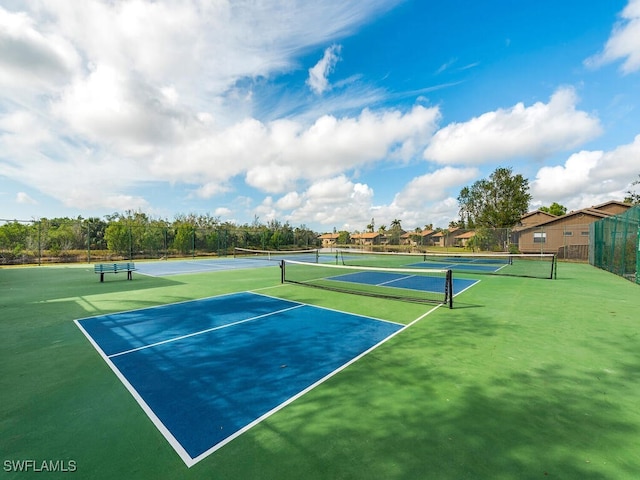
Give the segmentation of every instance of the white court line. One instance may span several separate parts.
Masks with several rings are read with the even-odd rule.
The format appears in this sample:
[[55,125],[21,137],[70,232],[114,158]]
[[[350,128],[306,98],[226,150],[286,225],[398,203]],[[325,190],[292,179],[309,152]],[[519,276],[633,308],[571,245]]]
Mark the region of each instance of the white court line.
[[291,307],[268,313],[231,323],[210,328],[169,339],[150,344],[109,355],[108,357],[112,358],[161,345],[181,340],[187,338],[222,329],[241,324],[274,315],[299,308],[304,306],[302,303]]
[[402,277],[389,280],[388,281],[376,284],[376,286],[381,286],[389,284],[400,281],[411,278],[416,277],[416,275],[408,275]]

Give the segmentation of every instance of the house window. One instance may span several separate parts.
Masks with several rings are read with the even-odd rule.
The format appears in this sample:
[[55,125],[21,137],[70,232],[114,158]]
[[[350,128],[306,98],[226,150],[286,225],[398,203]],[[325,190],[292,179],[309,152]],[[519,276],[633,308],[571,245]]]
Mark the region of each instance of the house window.
[[564,231],[563,233],[565,237],[573,236],[573,232],[571,231]]
[[546,232],[534,232],[533,237],[534,244],[535,243],[546,243]]
[[582,231],[581,234],[581,236],[589,236],[589,231]]

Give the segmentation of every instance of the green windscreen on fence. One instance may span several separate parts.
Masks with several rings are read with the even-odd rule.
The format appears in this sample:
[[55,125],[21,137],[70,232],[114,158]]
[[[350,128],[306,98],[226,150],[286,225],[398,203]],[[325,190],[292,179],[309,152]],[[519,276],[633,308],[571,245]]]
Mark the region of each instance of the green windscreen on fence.
[[590,225],[589,259],[590,264],[621,276],[636,283],[640,283],[640,276],[638,272],[640,268],[640,206],[636,206],[621,214],[602,219]]

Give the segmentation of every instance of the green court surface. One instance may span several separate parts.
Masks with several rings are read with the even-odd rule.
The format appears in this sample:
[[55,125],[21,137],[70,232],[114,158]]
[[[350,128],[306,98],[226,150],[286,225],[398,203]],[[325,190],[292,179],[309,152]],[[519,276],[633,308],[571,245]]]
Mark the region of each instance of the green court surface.
[[[0,478],[173,479],[619,479],[640,478],[640,286],[588,265],[559,263],[557,280],[479,276],[480,282],[455,298],[454,309],[343,294],[281,283],[277,266],[155,278],[136,274],[131,282],[111,274],[100,284],[91,265],[0,268],[0,458],[3,463]],[[413,325],[188,469],[75,324],[73,319],[241,291],[250,291],[402,323]],[[41,472],[43,464],[56,472]]]

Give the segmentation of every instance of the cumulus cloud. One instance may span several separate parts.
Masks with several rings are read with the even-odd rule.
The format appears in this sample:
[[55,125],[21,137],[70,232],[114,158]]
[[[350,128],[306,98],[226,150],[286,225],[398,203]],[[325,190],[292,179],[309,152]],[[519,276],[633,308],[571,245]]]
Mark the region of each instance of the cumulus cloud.
[[432,202],[446,197],[451,194],[453,189],[458,189],[454,192],[457,195],[461,187],[475,180],[479,175],[479,170],[476,168],[463,168],[445,167],[430,173],[415,178],[409,182],[395,198],[393,203],[405,208],[415,208],[423,205],[428,202]]
[[214,210],[214,215],[220,217],[225,217],[229,216],[232,212],[229,208],[225,207],[219,207]]
[[0,86],[5,89],[10,88],[19,91],[36,88],[50,91],[55,85],[67,80],[78,67],[80,62],[80,58],[75,48],[60,33],[40,31],[32,18],[24,12],[13,13],[6,10],[0,6]]
[[313,92],[319,95],[323,93],[330,88],[328,77],[329,74],[332,73],[338,60],[341,49],[341,45],[333,45],[325,50],[323,58],[315,65],[309,69],[309,76],[307,80],[307,83]]
[[176,139],[177,130],[180,125],[180,114],[171,108],[171,98],[147,84],[106,65],[96,65],[87,77],[77,78],[64,90],[59,101],[55,102],[52,107],[52,113],[70,126],[74,132],[92,141],[106,144],[121,153],[139,155],[151,154],[155,145],[168,143]]
[[366,184],[354,182],[344,175],[324,179],[311,183],[307,189],[301,193],[288,193],[274,204],[279,208],[291,209],[287,216],[287,220],[298,223],[306,223],[313,222],[340,228],[345,226],[344,219],[348,219],[352,228],[362,228],[362,223],[370,219],[373,197],[373,189]]
[[276,205],[278,209],[286,211],[294,210],[302,205],[303,199],[296,191],[293,191],[288,193],[277,201]]
[[310,125],[292,120],[281,120],[269,123],[248,119],[221,131],[208,131],[203,125],[187,142],[178,143],[171,148],[164,147],[161,155],[156,155],[149,169],[155,178],[175,181],[223,183],[235,176],[243,174],[247,184],[264,192],[278,194],[294,188],[297,182],[333,176],[347,170],[374,164],[382,160],[409,161],[429,142],[440,116],[439,110],[418,105],[406,112],[398,110],[363,111],[357,116],[339,118],[325,114]]
[[630,182],[635,179],[640,171],[640,134],[632,143],[618,147],[610,151],[581,151],[570,156],[563,165],[547,166],[540,169],[531,185],[531,191],[534,198],[544,205],[554,202],[564,203],[573,208],[580,208],[618,197],[621,201],[629,187]]
[[501,109],[481,115],[463,123],[453,123],[436,132],[432,141],[424,152],[424,158],[444,164],[457,164],[476,165],[491,161],[498,162],[507,159],[525,157],[543,158],[557,152],[574,148],[598,136],[602,129],[597,118],[585,112],[576,110],[577,96],[573,88],[560,88],[553,94],[548,103],[539,102],[527,107],[521,102],[508,109]]
[[29,204],[34,205],[38,203],[38,202],[28,195],[27,193],[23,192],[18,192],[16,196],[16,203],[23,204]]
[[623,73],[631,73],[640,70],[640,0],[630,0],[628,4],[622,12],[620,21],[615,25],[611,34],[602,52],[586,59],[585,64],[591,67],[597,67],[620,60],[624,60],[622,66]]

